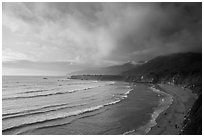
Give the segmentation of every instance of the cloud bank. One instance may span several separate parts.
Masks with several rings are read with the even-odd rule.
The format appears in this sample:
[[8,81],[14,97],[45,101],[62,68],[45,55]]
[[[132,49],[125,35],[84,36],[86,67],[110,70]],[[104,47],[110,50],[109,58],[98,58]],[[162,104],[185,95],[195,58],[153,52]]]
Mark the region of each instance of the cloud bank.
[[136,61],[147,60],[159,55],[163,55],[171,53],[192,51],[193,52],[200,52],[202,47],[202,3],[3,3],[3,60],[8,66],[8,62],[19,62],[25,60],[39,65],[39,62],[53,62],[53,66],[58,64],[55,62],[64,62],[70,65],[67,69],[72,65],[85,67],[90,66],[99,66],[119,64],[131,60]]

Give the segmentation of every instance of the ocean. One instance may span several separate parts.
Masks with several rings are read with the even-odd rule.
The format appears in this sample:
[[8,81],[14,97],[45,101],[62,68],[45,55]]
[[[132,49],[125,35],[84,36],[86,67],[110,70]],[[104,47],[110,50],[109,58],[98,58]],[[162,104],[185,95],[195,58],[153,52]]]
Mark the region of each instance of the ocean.
[[78,80],[68,79],[65,77],[59,77],[23,76],[2,76],[2,134],[4,135],[8,134],[13,135],[21,134],[38,135],[98,135],[103,135],[107,134],[111,135],[132,134],[146,134],[152,127],[156,125],[156,119],[161,112],[168,108],[172,101],[172,97],[164,92],[158,90],[152,86],[145,84],[136,84],[124,82],[108,81]]

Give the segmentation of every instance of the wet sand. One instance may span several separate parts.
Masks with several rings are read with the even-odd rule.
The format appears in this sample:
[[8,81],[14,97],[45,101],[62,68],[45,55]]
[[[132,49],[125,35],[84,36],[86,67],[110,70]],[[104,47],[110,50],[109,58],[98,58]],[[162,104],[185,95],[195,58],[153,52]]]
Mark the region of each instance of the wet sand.
[[151,131],[147,134],[152,135],[174,135],[179,134],[179,131],[182,130],[182,124],[185,119],[185,116],[189,110],[192,106],[196,99],[196,95],[193,94],[190,89],[185,89],[181,87],[173,85],[161,84],[159,84],[157,88],[173,96],[173,102],[171,106],[165,111],[160,114],[156,121],[157,123],[158,124],[151,129]]

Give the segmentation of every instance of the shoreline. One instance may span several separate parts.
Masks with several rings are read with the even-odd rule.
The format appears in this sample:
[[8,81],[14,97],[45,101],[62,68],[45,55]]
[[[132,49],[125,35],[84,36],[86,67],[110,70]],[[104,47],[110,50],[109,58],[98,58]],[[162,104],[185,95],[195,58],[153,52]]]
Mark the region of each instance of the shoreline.
[[[124,132],[123,134],[128,135],[177,135],[181,133],[184,127],[183,123],[185,120],[187,115],[193,106],[197,98],[197,95],[192,93],[192,90],[183,87],[178,85],[164,84],[154,84],[144,83],[142,84],[146,84],[150,87],[148,88],[153,88],[158,91],[154,91],[152,92],[156,92],[159,96],[162,95],[168,96],[163,98],[163,99],[171,97],[172,100],[170,104],[165,106],[167,108],[161,110],[160,106],[159,108],[160,103],[155,109],[152,115],[150,120],[146,124],[141,126],[139,128]],[[127,82],[134,85],[138,83],[132,82]]]
[[191,108],[196,99],[195,95],[193,94],[191,90],[187,89],[182,89],[184,88],[174,85],[160,84],[156,84],[156,89],[160,90],[165,93],[170,94],[173,98],[172,104],[165,110],[159,114],[159,115],[156,119],[156,125],[152,127],[150,131],[146,134],[149,135],[175,135],[179,134],[183,127],[183,123],[188,112]]
[[172,104],[173,100],[173,96],[167,93],[162,90],[161,90],[156,87],[158,85],[151,84],[153,85],[148,85],[149,89],[151,89],[151,91],[156,93],[158,96],[162,96],[164,97],[160,98],[158,106],[156,107],[151,115],[151,117],[148,122],[144,125],[143,125],[136,129],[123,133],[123,135],[145,135],[149,133],[153,127],[157,125],[157,118],[164,112],[169,109],[169,108]]

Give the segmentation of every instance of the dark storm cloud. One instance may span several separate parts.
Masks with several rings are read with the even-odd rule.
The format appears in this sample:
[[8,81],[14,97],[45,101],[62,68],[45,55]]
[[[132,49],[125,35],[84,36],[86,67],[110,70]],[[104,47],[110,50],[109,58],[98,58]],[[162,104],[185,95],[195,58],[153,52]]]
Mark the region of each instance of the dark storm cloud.
[[161,55],[178,52],[201,52],[202,44],[202,3],[3,3],[3,61],[15,61],[26,60],[44,67],[39,69],[46,69],[46,66],[36,62],[42,62],[46,65],[46,62],[53,62],[52,65],[58,68],[62,65],[55,62],[71,62],[71,66],[65,66],[70,69],[77,68],[80,63],[82,70],[86,66],[103,66],[119,64],[129,61],[141,61],[148,60],[156,56]]
[[128,32],[121,36],[120,36],[118,40],[119,48],[115,50],[116,54],[118,52],[120,56],[123,52],[130,53],[127,55],[132,55],[132,59],[140,60],[144,59],[148,59],[158,55],[171,53],[178,52],[183,52],[190,51],[197,52],[201,51],[202,45],[202,14],[201,16],[202,10],[201,3],[158,3],[151,6],[153,8],[151,11],[142,22],[139,29],[134,30],[134,26],[130,26],[133,30]]

